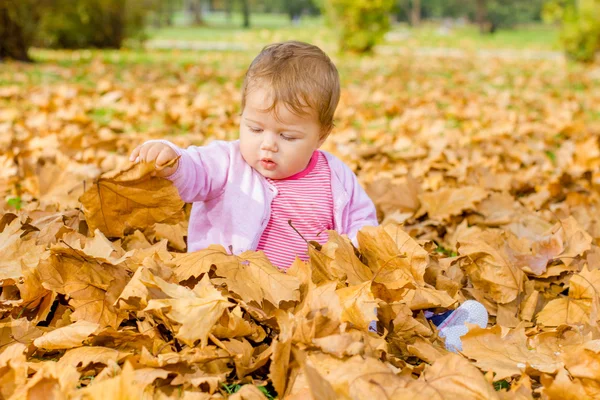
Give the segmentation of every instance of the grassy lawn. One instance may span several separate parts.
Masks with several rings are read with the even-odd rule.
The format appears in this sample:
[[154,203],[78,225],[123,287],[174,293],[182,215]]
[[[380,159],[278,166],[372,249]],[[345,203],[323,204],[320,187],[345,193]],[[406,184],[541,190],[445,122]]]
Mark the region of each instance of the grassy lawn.
[[421,47],[443,47],[469,49],[507,49],[530,50],[559,50],[559,33],[555,27],[540,24],[520,27],[509,30],[500,30],[493,34],[485,35],[480,34],[477,26],[471,25],[458,26],[445,31],[437,24],[426,24],[417,29],[413,29],[406,25],[400,25],[394,28],[387,37],[387,42],[408,46]]
[[242,28],[242,15],[235,12],[229,20],[224,13],[211,13],[205,17],[206,26],[193,26],[181,16],[175,17],[175,23],[172,27],[154,28],[149,28],[147,33],[150,39],[163,40],[177,40],[258,44],[262,45],[273,42],[293,39],[313,42],[318,41],[330,41],[334,39],[334,33],[326,27],[321,17],[304,17],[298,25],[293,25],[286,14],[262,14],[256,13],[251,15],[251,29]]
[[[240,43],[261,46],[273,42],[293,39],[323,44],[326,48],[336,42],[335,32],[326,25],[323,17],[304,16],[297,25],[293,25],[286,14],[266,14],[256,13],[251,15],[251,29],[242,28],[242,15],[234,12],[229,20],[224,13],[212,13],[205,16],[206,26],[192,26],[184,14],[177,14],[174,26],[159,28],[148,28],[149,39],[160,40],[171,40]],[[477,26],[471,25],[456,26],[444,31],[437,23],[427,23],[415,30],[406,24],[395,24],[387,36],[384,45],[407,47],[436,47],[457,48],[469,50],[480,49],[509,49],[547,51],[558,50],[558,31],[555,27],[541,24],[519,27],[509,30],[500,30],[492,35],[481,35]]]

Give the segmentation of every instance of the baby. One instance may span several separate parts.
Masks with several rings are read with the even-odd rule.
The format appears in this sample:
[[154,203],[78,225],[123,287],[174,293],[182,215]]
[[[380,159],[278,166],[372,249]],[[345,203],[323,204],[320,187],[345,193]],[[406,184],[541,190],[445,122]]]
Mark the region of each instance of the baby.
[[262,250],[274,265],[285,270],[297,258],[308,260],[306,239],[323,244],[328,240],[327,230],[335,230],[356,242],[357,231],[367,225],[378,226],[375,207],[348,166],[329,153],[318,150],[332,130],[334,113],[340,97],[340,83],[337,69],[327,55],[316,46],[294,41],[269,45],[255,58],[247,71],[242,90],[242,109],[239,140],[231,142],[217,141],[206,146],[181,149],[165,140],[148,141],[132,151],[131,161],[153,162],[159,167],[179,157],[176,164],[155,173],[172,181],[184,201],[193,203],[188,232],[188,252],[202,249],[211,244],[220,244],[237,254],[247,250]]
[[[315,45],[291,41],[267,46],[252,62],[246,74],[242,89],[240,139],[232,142],[216,141],[207,146],[182,149],[165,140],[148,141],[133,150],[130,161],[155,163],[158,168],[177,159],[174,165],[156,171],[156,175],[170,179],[177,188],[183,201],[193,203],[188,232],[188,252],[203,249],[212,244],[221,244],[235,255],[248,250],[262,250],[273,264],[285,271],[297,257],[307,261],[307,239],[324,245],[328,239],[327,230],[334,230],[349,237],[356,246],[356,234],[363,226],[378,226],[375,207],[348,166],[328,152],[318,150],[333,129],[333,117],[340,98],[340,83],[337,69],[328,56]],[[467,330],[465,322],[487,325],[487,313],[480,303],[470,301],[455,310],[432,319],[451,350],[460,350],[460,338]],[[372,321],[369,329],[376,332],[376,321]]]

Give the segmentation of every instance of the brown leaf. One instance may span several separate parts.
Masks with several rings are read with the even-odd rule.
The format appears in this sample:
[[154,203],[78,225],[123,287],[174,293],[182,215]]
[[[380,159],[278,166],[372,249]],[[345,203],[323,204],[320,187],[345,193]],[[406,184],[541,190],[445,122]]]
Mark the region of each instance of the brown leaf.
[[372,279],[373,275],[372,271],[365,265],[361,262],[354,252],[354,248],[348,238],[344,238],[334,231],[328,231],[329,237],[329,243],[336,243],[335,254],[330,266],[336,273],[336,275],[342,274],[344,280],[350,285],[359,284]]
[[70,296],[69,303],[75,310],[72,316],[72,320],[84,320],[98,324],[102,327],[109,326],[116,328],[124,317],[123,313],[119,312],[113,305],[125,285],[128,278],[128,273],[123,267],[99,263],[92,259],[83,258],[69,249],[56,247],[52,249],[52,255],[48,261],[41,264],[39,270],[45,288]]
[[502,248],[504,241],[501,237],[495,234],[486,232],[476,240],[468,240],[464,239],[458,244],[459,255],[463,257],[464,267],[467,273],[473,282],[474,287],[484,292],[486,296],[499,303],[508,303],[516,299],[523,290],[525,275],[522,270],[513,265]]
[[444,221],[455,215],[460,215],[463,211],[474,208],[475,204],[486,198],[490,193],[486,190],[480,187],[467,186],[459,188],[443,188],[437,191],[433,192],[424,193],[419,196],[421,203],[421,207],[416,215],[428,214],[429,218],[439,221]]
[[503,332],[498,324],[491,328],[483,329],[476,326],[470,328],[469,332],[462,337],[463,349],[462,353],[468,357],[475,360],[475,364],[484,371],[494,371],[494,380],[500,380],[521,374],[527,367],[538,371],[551,374],[555,373],[563,366],[559,356],[555,353],[559,350],[540,346],[536,348],[526,337],[523,328]]
[[[493,386],[487,382],[481,372],[466,360],[455,354],[449,353],[436,361],[431,367],[426,368],[418,381],[410,383],[407,387],[413,393],[422,398],[435,399],[478,399],[485,400],[498,398]],[[401,391],[395,395],[400,395]]]
[[0,259],[0,286],[15,284],[22,278],[23,274],[22,269],[22,265],[29,268],[35,268],[39,262],[45,251],[44,246],[37,246],[34,240],[21,239],[21,235],[24,233],[21,229],[22,225],[18,219],[14,219],[0,234],[0,253],[2,256]]
[[69,366],[74,367],[86,368],[90,363],[98,363],[108,365],[114,361],[118,361],[126,357],[127,353],[122,353],[114,349],[97,346],[85,346],[67,350],[57,363],[60,368]]
[[600,290],[600,270],[591,270],[585,268],[578,274],[573,275],[569,283],[569,296],[551,300],[537,316],[536,320],[540,323],[546,326],[558,326],[562,324],[594,324],[598,319],[598,308],[600,305],[597,292]]
[[241,389],[228,398],[231,400],[267,400],[267,397],[261,391],[258,387],[251,385],[247,384],[242,386]]
[[[217,276],[223,278],[214,280],[215,284],[226,283],[229,290],[248,302],[253,301],[261,305],[265,299],[278,308],[282,301],[298,301],[300,293],[300,282],[298,278],[283,273],[272,265],[264,253],[248,251],[238,256],[227,256],[227,262],[215,262]],[[218,260],[223,256],[219,255]]]
[[121,373],[117,376],[100,381],[93,381],[90,386],[80,390],[77,394],[79,399],[106,400],[104,399],[126,400],[142,398],[144,393],[145,385],[135,381],[135,374],[133,368],[129,362],[126,362],[122,369]]
[[182,208],[184,204],[171,182],[165,179],[153,177],[149,175],[154,171],[154,165],[147,163],[131,164],[127,169],[106,174],[100,177],[94,184],[80,199],[84,207],[87,222],[91,230],[99,229],[108,237],[122,237],[126,232],[145,228],[156,223],[170,223],[177,222],[183,218]]
[[581,382],[579,379],[575,379],[571,380],[567,371],[562,367],[554,379],[548,375],[542,375],[541,382],[544,387],[544,392],[548,397],[549,399],[564,400],[578,400],[588,397]]
[[187,247],[184,237],[187,236],[187,232],[188,228],[187,222],[180,222],[176,224],[170,224],[158,223],[154,225],[153,230],[154,234],[154,238],[158,240],[167,239],[171,247],[177,250],[185,252]]
[[180,339],[189,346],[193,346],[196,340],[200,340],[203,347],[207,345],[209,332],[227,308],[233,306],[219,291],[215,289],[209,279],[205,277],[191,290],[183,286],[166,282],[159,277],[151,275],[144,283],[150,287],[157,287],[170,297],[166,299],[151,299],[144,311],[167,309],[166,316],[170,319],[180,324],[176,337]]
[[348,287],[337,290],[336,292],[339,297],[342,309],[341,318],[341,322],[349,322],[359,329],[367,330],[371,321],[377,320],[376,310],[377,304],[371,290],[371,282],[366,282],[361,284]]
[[84,320],[80,320],[70,325],[53,330],[34,340],[34,344],[36,347],[50,350],[53,349],[67,349],[81,346],[83,341],[87,338],[99,328],[99,324],[89,322]]
[[280,332],[273,345],[273,351],[271,357],[271,362],[269,374],[275,389],[280,398],[283,398],[288,392],[290,382],[288,374],[291,357],[292,345],[292,322],[289,315],[283,311],[279,311],[276,315],[279,327],[280,327]]
[[374,282],[382,283],[389,289],[400,289],[406,287],[415,287],[419,279],[423,281],[423,276],[419,274],[419,270],[413,271],[412,267],[407,260],[406,255],[400,252],[392,238],[382,227],[366,227],[360,230],[357,236],[361,253],[366,257],[369,266],[375,273]]

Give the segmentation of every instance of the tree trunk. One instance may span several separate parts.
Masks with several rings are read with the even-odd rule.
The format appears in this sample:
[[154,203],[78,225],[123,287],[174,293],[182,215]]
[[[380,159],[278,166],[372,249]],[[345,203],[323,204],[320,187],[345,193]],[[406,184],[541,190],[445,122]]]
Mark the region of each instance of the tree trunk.
[[167,27],[168,26],[173,26],[174,23],[173,18],[174,20],[175,7],[174,3],[172,1],[168,1],[164,6],[166,14],[165,17]]
[[414,27],[419,26],[421,21],[421,0],[412,0],[411,17],[411,25]]
[[250,26],[250,7],[249,0],[242,0],[242,7],[244,20],[243,25],[244,28],[249,28]]
[[476,15],[477,23],[480,29],[480,33],[489,33],[490,29],[489,22],[487,16],[487,9],[486,0],[476,0]]
[[191,10],[192,8],[194,18],[193,23],[195,25],[203,25],[204,23],[202,12],[202,0],[192,0],[190,6]]
[[225,0],[226,16],[227,20],[231,22],[232,16],[233,0]]
[[10,58],[15,60],[31,62],[32,61],[28,54],[29,43],[28,43],[24,29],[21,25],[18,20],[13,20],[9,11],[8,6],[5,2],[0,2],[0,61],[6,58]]

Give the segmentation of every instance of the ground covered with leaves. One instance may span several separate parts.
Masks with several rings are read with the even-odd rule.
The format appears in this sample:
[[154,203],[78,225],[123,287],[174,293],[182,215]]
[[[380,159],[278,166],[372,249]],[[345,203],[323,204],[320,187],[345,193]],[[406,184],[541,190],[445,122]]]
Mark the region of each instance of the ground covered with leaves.
[[[0,74],[0,189],[4,195],[0,220],[0,398],[87,398],[108,399],[167,398],[304,399],[459,398],[466,399],[521,398],[600,398],[600,248],[600,148],[600,68],[576,66],[549,61],[413,57],[409,54],[380,58],[338,58],[344,87],[336,128],[324,147],[346,161],[356,172],[376,204],[383,226],[360,231],[357,250],[345,237],[332,233],[325,247],[310,245],[310,263],[298,261],[283,275],[259,252],[235,256],[218,246],[186,255],[185,233],[188,210],[168,181],[150,177],[148,166],[128,164],[128,153],[143,140],[165,136],[182,146],[236,138],[239,115],[239,85],[252,55],[230,53],[160,54],[154,60],[129,58],[125,53],[56,53],[39,65],[3,64]],[[467,299],[482,301],[491,315],[487,329],[473,327],[465,337],[461,354],[447,353],[435,327],[424,318],[423,310],[447,310]],[[377,318],[381,336],[367,332],[368,322]]]

